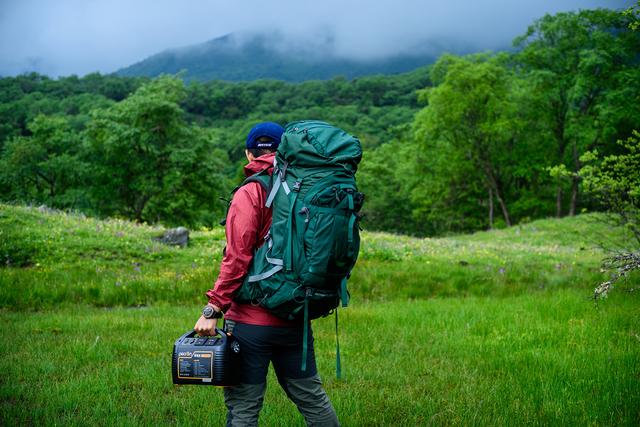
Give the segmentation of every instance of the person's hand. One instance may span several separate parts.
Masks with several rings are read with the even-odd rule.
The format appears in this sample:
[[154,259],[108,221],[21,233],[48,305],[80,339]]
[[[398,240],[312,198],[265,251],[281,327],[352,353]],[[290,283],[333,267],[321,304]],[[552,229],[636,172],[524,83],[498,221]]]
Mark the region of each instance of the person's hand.
[[201,315],[194,327],[196,333],[201,336],[212,336],[216,335],[215,330],[217,326],[217,319],[208,319]]

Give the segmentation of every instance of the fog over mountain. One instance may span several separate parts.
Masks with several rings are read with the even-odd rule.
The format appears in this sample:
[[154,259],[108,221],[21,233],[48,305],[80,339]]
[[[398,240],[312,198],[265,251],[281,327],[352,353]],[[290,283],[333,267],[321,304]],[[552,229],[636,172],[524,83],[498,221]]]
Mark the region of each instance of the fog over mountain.
[[172,0],[58,0],[0,0],[0,75],[13,75],[24,72],[36,71],[54,76],[74,74],[82,75],[94,71],[111,72],[169,48],[194,45],[232,33],[241,44],[243,37],[253,37],[257,34],[275,35],[273,48],[281,52],[311,53],[328,52],[317,48],[328,49],[332,56],[357,61],[375,60],[392,56],[441,50],[442,45],[471,47],[476,50],[497,49],[509,46],[512,39],[525,31],[529,24],[546,13],[599,7],[622,8],[631,5],[631,0],[451,0],[446,2],[434,0],[325,0],[321,2],[305,0],[184,1]]
[[443,40],[425,40],[421,43],[417,43],[409,49],[399,49],[395,52],[390,52],[388,56],[375,56],[351,57],[337,53],[334,38],[309,39],[304,43],[291,43],[287,37],[280,33],[270,33],[242,32],[227,35],[196,45],[164,51],[117,71],[117,74],[125,76],[144,76],[153,77],[163,74],[173,74],[180,73],[185,80],[201,80],[251,81],[259,79],[274,79],[288,81],[322,80],[340,76],[350,79],[361,76],[376,74],[393,74],[407,72],[434,62],[444,52],[463,54],[473,52],[476,48],[473,44],[464,45],[456,42]]

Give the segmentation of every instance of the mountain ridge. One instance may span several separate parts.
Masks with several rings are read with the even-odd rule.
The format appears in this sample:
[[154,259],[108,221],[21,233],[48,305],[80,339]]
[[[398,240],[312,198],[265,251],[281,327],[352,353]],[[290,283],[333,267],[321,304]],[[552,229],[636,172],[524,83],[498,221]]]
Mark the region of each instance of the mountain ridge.
[[116,74],[129,77],[138,76],[155,77],[162,74],[174,74],[181,73],[184,80],[202,80],[250,81],[262,79],[269,79],[296,82],[311,80],[326,80],[339,76],[349,79],[376,74],[396,74],[406,72],[434,62],[440,54],[446,51],[457,53],[467,53],[472,49],[461,44],[429,42],[412,49],[406,49],[390,56],[371,59],[352,59],[335,53],[335,47],[331,38],[293,44],[279,34],[243,34],[231,33],[195,45],[164,50],[129,66],[117,70]]

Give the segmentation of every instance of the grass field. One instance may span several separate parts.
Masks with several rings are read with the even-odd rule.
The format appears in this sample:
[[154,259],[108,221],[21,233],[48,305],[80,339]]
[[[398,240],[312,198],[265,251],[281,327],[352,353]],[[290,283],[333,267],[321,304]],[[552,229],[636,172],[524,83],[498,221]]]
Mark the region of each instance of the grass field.
[[[344,425],[640,425],[640,301],[637,296],[619,290],[597,305],[589,298],[596,282],[604,277],[598,268],[602,254],[596,242],[621,242],[625,237],[590,215],[560,220],[544,220],[504,230],[438,239],[423,239],[364,232],[361,257],[350,284],[353,305],[340,311],[344,380],[335,380],[335,343],[333,318],[314,321],[318,363],[328,392]],[[171,385],[170,358],[173,341],[193,325],[215,274],[224,240],[221,230],[192,232],[192,244],[186,249],[164,247],[150,240],[160,229],[115,220],[101,221],[77,215],[40,212],[36,209],[1,205],[0,210],[0,256],[7,267],[0,269],[0,367],[0,425],[223,425],[225,412],[220,389]],[[261,421],[264,426],[304,425],[302,419],[271,376]],[[636,275],[629,279],[634,287],[639,281]]]

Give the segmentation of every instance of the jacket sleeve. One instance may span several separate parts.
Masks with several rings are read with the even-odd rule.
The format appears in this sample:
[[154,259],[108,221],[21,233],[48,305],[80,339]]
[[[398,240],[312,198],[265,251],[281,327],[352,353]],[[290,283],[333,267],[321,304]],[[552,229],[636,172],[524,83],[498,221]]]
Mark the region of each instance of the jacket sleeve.
[[241,188],[235,193],[228,211],[225,230],[227,245],[218,276],[213,288],[206,293],[210,302],[225,311],[230,307],[233,298],[242,284],[255,251],[259,244],[261,220],[261,198],[258,193],[261,189],[258,183],[249,183]]

